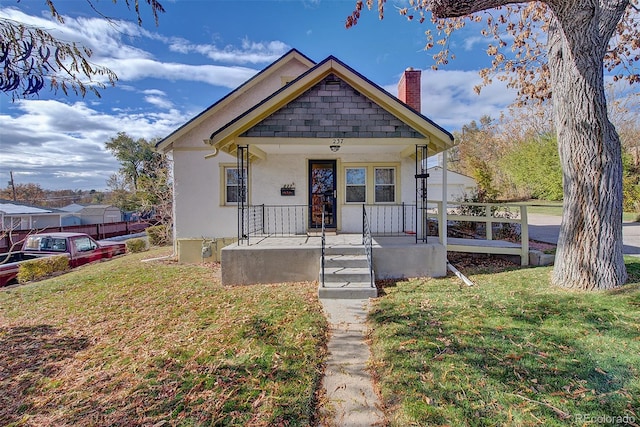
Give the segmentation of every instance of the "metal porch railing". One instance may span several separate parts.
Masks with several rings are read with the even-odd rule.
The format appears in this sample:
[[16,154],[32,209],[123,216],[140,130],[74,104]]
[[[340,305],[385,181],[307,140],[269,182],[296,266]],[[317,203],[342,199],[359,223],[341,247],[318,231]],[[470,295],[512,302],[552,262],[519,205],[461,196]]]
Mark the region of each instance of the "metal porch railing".
[[325,234],[326,230],[325,225],[325,215],[323,210],[322,215],[322,221],[321,244],[321,286],[325,288],[325,252],[326,238]]
[[370,281],[370,285],[372,288],[375,287],[373,270],[372,251],[372,237],[371,230],[367,213],[366,207],[367,206],[363,205],[363,244],[364,246],[368,264]]

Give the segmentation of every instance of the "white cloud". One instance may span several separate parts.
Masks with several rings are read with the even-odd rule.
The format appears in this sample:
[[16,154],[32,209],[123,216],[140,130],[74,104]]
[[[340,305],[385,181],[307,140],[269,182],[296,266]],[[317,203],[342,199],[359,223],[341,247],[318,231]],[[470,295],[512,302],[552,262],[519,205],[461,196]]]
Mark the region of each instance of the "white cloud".
[[163,97],[159,96],[149,95],[144,98],[146,102],[155,106],[162,109],[169,109],[173,107],[173,103],[167,99]]
[[166,92],[163,91],[158,89],[149,89],[147,90],[143,90],[142,93],[146,95],[165,96],[166,96]]
[[[422,70],[422,88],[421,105],[423,114],[450,131],[458,129],[472,120],[477,120],[484,115],[488,115],[494,118],[498,118],[501,112],[515,100],[516,90],[506,88],[506,83],[495,80],[491,85],[483,88],[480,95],[475,93],[474,87],[482,82],[477,71],[437,70]],[[389,85],[385,89],[391,93],[397,94],[397,85]]]
[[[255,42],[246,38],[242,40],[240,47],[229,46],[219,50],[216,46],[192,44],[185,39],[169,38],[148,31],[129,22],[116,20],[110,21],[100,18],[76,18],[65,16],[65,23],[61,24],[50,17],[44,18],[26,14],[16,8],[0,8],[0,17],[47,29],[55,36],[63,40],[78,43],[93,50],[92,62],[109,68],[117,74],[119,82],[134,81],[149,78],[203,82],[211,85],[234,88],[254,75],[259,70],[242,67],[205,64],[201,65],[190,65],[172,62],[164,62],[156,58],[153,54],[128,43],[146,39],[157,41],[168,44],[171,50],[183,53],[198,52],[217,62],[236,64],[261,64],[273,62],[290,49],[285,43],[278,41]],[[94,80],[103,83],[107,83],[106,76],[95,76]]]
[[482,45],[482,49],[483,47],[484,49],[488,42],[488,38],[481,36],[474,36],[470,37],[464,38],[463,45],[465,51],[470,51],[474,49],[476,45]]
[[178,38],[172,38],[168,44],[170,50],[184,54],[195,52],[205,56],[215,61],[236,64],[261,64],[270,63],[276,60],[290,49],[288,45],[280,41],[260,42],[253,42],[246,38],[242,40],[241,47],[227,46],[222,48],[209,44],[193,44],[184,39]]
[[53,100],[20,100],[15,103],[12,109],[13,115],[0,114],[0,126],[3,130],[3,136],[0,140],[0,150],[3,154],[0,160],[0,170],[5,171],[13,170],[19,183],[21,177],[29,177],[27,182],[38,182],[46,189],[69,188],[69,177],[73,177],[73,181],[80,189],[104,189],[109,176],[117,171],[119,164],[105,148],[103,144],[122,130],[135,138],[144,138],[148,140],[166,135],[190,118],[192,113],[185,113],[172,109],[166,112],[142,113],[120,112],[108,114],[92,109],[84,101],[71,104]]
[[115,59],[108,59],[100,60],[100,63],[115,71],[119,79],[125,81],[133,81],[152,78],[174,81],[178,80],[200,82],[230,88],[235,88],[256,74],[258,70],[242,67],[235,67],[212,65],[194,65],[162,62],[144,58],[130,58],[125,60]]

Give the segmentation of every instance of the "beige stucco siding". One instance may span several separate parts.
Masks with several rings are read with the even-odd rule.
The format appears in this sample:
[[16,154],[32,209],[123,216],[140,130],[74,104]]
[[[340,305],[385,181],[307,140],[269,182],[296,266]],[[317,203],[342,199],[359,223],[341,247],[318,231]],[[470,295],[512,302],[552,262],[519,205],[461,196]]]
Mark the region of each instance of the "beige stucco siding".
[[221,192],[219,165],[220,161],[234,163],[236,159],[225,153],[219,153],[216,157],[208,159],[204,158],[205,153],[198,151],[175,151],[174,156],[174,163],[181,166],[174,169],[175,180],[174,195],[176,235],[178,239],[186,238],[217,237],[229,237],[235,235],[236,211],[235,207],[228,207],[220,206]]

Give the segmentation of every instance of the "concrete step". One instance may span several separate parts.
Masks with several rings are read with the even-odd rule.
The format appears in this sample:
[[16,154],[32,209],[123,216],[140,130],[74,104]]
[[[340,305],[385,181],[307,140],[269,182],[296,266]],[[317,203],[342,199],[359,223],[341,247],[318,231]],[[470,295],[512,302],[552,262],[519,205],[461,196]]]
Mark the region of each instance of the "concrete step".
[[368,268],[368,261],[366,255],[348,255],[339,254],[335,255],[331,255],[325,256],[325,268],[344,267],[355,267]]
[[325,283],[370,283],[370,273],[368,267],[331,267],[329,268],[325,267],[324,275]]
[[324,248],[325,250],[324,287],[322,283],[322,270],[319,272],[320,284],[318,291],[319,298],[340,299],[364,299],[377,297],[377,289],[371,286],[372,278],[364,246],[360,245],[337,245]]
[[320,299],[364,299],[377,297],[377,289],[369,287],[359,287],[355,288],[349,287],[324,287],[320,286],[318,289],[318,295]]
[[358,255],[365,254],[365,249],[363,245],[337,245],[333,246],[325,246],[325,256],[332,255]]

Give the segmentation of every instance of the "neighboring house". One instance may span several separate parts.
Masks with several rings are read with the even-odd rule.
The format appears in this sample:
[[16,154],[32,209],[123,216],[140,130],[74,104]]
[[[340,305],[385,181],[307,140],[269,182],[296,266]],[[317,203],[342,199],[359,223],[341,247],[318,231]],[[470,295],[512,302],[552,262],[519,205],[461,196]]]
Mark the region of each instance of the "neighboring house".
[[83,209],[86,206],[79,204],[75,203],[72,203],[59,209],[67,212],[76,213]]
[[[447,181],[447,188],[446,195],[447,201],[461,201],[467,196],[472,196],[477,190],[477,182],[473,178],[447,169],[446,183]],[[435,199],[440,200],[442,196],[443,170],[442,166],[434,166],[427,169],[429,175],[428,182],[429,199]]]
[[102,224],[118,222],[121,222],[123,217],[122,212],[119,208],[111,205],[88,205],[76,212],[75,215],[80,217],[82,225]]
[[0,200],[0,223],[2,231],[11,230],[21,230],[42,229],[50,227],[60,227],[62,222],[62,216],[67,213],[55,209],[43,208],[18,202],[4,200]]
[[[215,259],[215,251],[203,257],[202,240],[217,242],[218,247],[246,238],[254,232],[258,220],[263,234],[275,235],[281,232],[280,225],[288,229],[281,233],[302,235],[320,231],[323,211],[326,228],[340,234],[363,233],[363,205],[374,215],[381,216],[382,210],[412,209],[412,222],[399,232],[424,236],[415,211],[426,203],[418,189],[424,185],[426,158],[448,149],[454,145],[453,135],[420,113],[420,71],[408,69],[402,74],[398,99],[332,55],[318,64],[294,49],[159,142],[156,149],[173,157],[175,248],[180,262],[196,262]],[[446,270],[443,256],[440,270]]]

